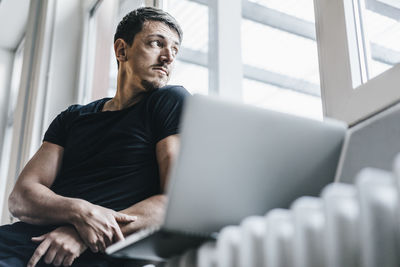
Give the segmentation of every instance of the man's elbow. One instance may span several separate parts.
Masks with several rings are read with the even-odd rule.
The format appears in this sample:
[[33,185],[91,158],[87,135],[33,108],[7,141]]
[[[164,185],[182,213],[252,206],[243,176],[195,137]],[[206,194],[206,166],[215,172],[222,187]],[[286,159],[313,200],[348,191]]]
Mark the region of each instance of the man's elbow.
[[19,219],[23,216],[23,205],[24,207],[23,201],[23,197],[22,199],[23,194],[22,194],[17,190],[14,187],[14,189],[10,195],[9,194],[8,203],[8,208],[12,216],[13,216]]
[[20,213],[18,207],[18,203],[16,193],[14,191],[9,195],[8,202],[8,207],[9,211],[14,217],[18,217],[19,213]]

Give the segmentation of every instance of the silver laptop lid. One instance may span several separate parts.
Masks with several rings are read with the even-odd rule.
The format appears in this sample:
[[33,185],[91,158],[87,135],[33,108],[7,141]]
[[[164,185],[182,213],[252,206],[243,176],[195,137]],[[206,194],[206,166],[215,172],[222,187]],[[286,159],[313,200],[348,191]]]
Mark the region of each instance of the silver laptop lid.
[[347,125],[336,121],[328,121],[322,122],[244,105],[226,102],[206,96],[196,95],[189,98],[185,106],[182,125],[180,152],[176,163],[172,169],[168,191],[169,199],[164,226],[167,230],[197,233],[212,233],[229,224],[238,224],[243,217],[256,214],[261,215],[273,208],[285,208],[295,199],[304,195],[318,195],[323,186],[333,181]]

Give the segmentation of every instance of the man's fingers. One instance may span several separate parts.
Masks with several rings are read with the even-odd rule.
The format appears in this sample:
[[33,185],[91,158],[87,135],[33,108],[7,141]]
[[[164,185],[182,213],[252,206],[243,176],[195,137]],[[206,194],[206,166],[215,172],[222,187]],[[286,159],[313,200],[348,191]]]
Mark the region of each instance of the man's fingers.
[[64,253],[60,251],[58,251],[57,254],[52,262],[54,266],[60,266],[63,262],[65,257],[65,253]]
[[64,260],[62,264],[64,265],[62,266],[71,266],[73,262],[75,259],[75,257],[73,256],[68,256],[64,258]]
[[94,232],[90,232],[88,236],[88,239],[83,241],[85,242],[85,243],[90,249],[93,253],[97,253],[98,251],[97,244],[97,240],[96,242],[97,238],[95,234],[94,233]]
[[44,240],[47,236],[47,234],[42,235],[37,237],[33,237],[30,239],[34,242],[40,242]]
[[137,216],[132,216],[117,212],[116,213],[115,211],[114,216],[117,222],[126,223],[128,223],[133,222],[137,220]]
[[115,230],[115,242],[119,241],[124,239],[123,233],[122,232],[120,228],[121,227],[116,227]]
[[92,245],[94,244],[90,244],[89,247],[93,253],[97,253],[98,252],[98,248],[96,244]]
[[[113,243],[114,233],[115,232],[108,232],[104,234],[104,242],[106,247],[107,247]],[[118,227],[117,225],[116,227]]]
[[41,258],[46,252],[48,249],[50,245],[50,241],[47,239],[46,239],[37,247],[34,253],[29,261],[27,265],[27,267],[32,267],[36,266],[36,265]]
[[106,247],[105,242],[104,244],[104,240],[99,239],[97,242],[97,247],[99,251],[104,252]]
[[44,258],[45,263],[47,264],[51,264],[55,258],[58,251],[58,248],[54,247],[54,245],[49,247]]

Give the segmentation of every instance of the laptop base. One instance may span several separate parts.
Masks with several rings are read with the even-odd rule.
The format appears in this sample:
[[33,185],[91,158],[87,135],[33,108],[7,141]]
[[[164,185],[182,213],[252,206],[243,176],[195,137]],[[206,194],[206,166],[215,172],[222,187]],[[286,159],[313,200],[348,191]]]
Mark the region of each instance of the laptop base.
[[111,254],[112,257],[142,259],[140,260],[160,261],[164,261],[176,255],[182,254],[182,253],[191,248],[196,248],[206,241],[214,239],[211,237],[196,236],[180,233],[170,232],[162,229],[134,243]]

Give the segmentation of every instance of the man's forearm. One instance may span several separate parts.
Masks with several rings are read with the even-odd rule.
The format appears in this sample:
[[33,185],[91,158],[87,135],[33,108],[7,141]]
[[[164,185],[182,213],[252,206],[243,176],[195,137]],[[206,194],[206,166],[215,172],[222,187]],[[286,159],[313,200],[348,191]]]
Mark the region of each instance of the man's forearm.
[[120,212],[125,214],[137,216],[137,220],[135,222],[127,224],[120,224],[121,229],[124,236],[126,236],[143,228],[156,225],[161,225],[163,221],[164,217],[167,200],[166,195],[160,194],[161,195],[156,195],[139,202],[128,208],[120,211]]
[[9,208],[11,213],[21,221],[33,224],[49,224],[72,223],[76,218],[85,202],[84,200],[64,197],[56,194],[47,187],[38,183],[31,182],[20,185],[18,190],[13,191],[9,199]]

